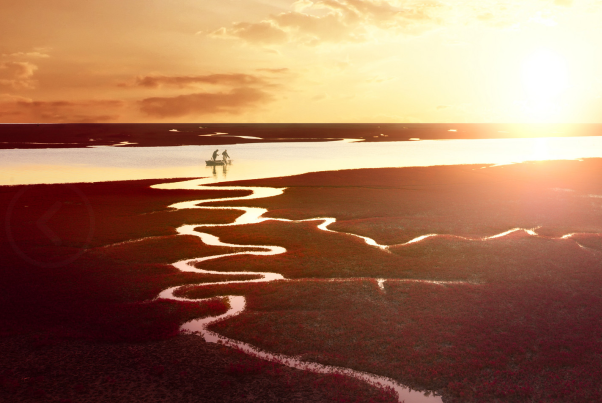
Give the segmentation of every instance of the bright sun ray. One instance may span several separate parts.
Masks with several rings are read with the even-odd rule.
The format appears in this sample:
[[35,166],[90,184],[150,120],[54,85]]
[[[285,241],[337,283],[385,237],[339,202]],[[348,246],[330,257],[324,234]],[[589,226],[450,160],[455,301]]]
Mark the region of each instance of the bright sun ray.
[[552,51],[545,49],[540,49],[532,54],[524,61],[522,74],[523,86],[526,94],[525,111],[528,114],[529,120],[540,122],[552,122],[557,120],[562,111],[562,96],[568,87],[569,83],[569,78],[567,66],[565,60],[558,54]]

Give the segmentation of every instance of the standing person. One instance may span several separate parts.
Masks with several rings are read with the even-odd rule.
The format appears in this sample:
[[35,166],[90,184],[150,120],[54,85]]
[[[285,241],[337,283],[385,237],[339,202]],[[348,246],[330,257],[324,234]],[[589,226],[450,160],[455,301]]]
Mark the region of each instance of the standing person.
[[215,161],[218,155],[218,151],[220,150],[216,149],[213,153],[212,158],[213,161]]
[[227,163],[227,159],[230,159],[230,157],[227,152],[227,150],[224,150],[224,152],[222,154],[223,159],[224,163]]

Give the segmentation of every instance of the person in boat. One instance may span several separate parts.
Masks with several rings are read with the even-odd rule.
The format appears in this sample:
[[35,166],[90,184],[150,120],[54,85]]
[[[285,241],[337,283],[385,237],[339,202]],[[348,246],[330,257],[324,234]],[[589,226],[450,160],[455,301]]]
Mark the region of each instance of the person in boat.
[[227,152],[227,150],[224,150],[224,152],[222,152],[222,155],[224,163],[227,164],[228,161],[226,160],[230,159],[230,157]]
[[213,162],[214,160],[215,162],[218,155],[218,151],[220,150],[216,149],[213,153],[212,158]]

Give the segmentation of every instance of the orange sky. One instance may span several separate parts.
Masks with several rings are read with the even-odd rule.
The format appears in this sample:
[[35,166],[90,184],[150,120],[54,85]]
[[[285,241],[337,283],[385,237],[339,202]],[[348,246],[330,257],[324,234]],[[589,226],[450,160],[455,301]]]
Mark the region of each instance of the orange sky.
[[0,0],[0,122],[559,122],[602,122],[602,2],[598,0],[468,0],[464,1],[368,0],[100,0]]

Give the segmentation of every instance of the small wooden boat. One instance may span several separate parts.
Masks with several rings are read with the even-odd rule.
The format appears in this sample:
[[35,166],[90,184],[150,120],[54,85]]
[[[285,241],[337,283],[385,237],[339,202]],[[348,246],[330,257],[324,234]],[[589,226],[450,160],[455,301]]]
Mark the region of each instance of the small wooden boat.
[[232,163],[232,160],[228,160],[227,163],[225,161],[221,160],[206,160],[206,165],[209,166],[221,166],[228,165]]

